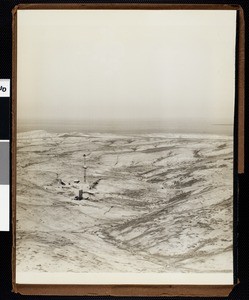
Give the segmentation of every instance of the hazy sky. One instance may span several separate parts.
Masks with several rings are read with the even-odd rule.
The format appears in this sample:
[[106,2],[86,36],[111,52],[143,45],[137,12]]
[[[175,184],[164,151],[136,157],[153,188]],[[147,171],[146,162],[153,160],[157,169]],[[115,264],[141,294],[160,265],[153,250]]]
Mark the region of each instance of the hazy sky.
[[18,99],[18,120],[37,119],[41,120],[52,119],[123,119],[172,119],[195,120],[200,119],[213,123],[233,123],[234,96],[236,11],[217,11],[207,10],[203,11],[163,10],[148,11],[124,10],[19,10],[18,15]]

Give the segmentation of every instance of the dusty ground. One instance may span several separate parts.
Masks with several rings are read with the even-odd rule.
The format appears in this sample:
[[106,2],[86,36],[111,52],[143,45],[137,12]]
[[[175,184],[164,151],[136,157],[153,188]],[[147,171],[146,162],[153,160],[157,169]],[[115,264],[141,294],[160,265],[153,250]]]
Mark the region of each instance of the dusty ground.
[[[17,169],[17,271],[68,272],[232,272],[232,169],[233,165],[232,154],[233,143],[231,137],[208,135],[150,134],[132,135],[96,134],[85,135],[79,133],[65,134],[51,134],[44,131],[35,131],[18,134]],[[83,185],[83,154],[87,154],[87,184]],[[84,195],[85,199],[81,201],[73,200],[82,186],[84,191],[92,192]],[[74,184],[75,178],[81,181]]]

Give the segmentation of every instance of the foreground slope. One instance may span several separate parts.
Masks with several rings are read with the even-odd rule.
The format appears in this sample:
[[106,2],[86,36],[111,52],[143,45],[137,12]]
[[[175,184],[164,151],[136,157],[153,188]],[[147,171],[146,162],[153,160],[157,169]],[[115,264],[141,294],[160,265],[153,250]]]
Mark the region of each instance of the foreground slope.
[[[233,182],[232,138],[226,136],[174,134],[138,134],[134,135],[92,134],[86,135],[78,133],[62,134],[48,133],[44,131],[19,133],[17,155],[17,271],[66,272],[232,272],[232,204]],[[83,184],[83,154],[87,155],[87,183]],[[82,201],[73,200],[82,187],[84,192]]]

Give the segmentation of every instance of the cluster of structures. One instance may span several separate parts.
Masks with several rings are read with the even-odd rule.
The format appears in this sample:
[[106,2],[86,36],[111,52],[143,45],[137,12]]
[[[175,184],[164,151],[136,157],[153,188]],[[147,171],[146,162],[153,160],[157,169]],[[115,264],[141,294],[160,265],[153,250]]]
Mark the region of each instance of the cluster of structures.
[[[72,184],[72,182],[67,182],[62,179],[57,179],[59,184],[59,188],[58,193],[65,195],[66,195],[71,198],[73,196],[72,200],[86,200],[95,195],[95,191],[94,191],[99,183],[101,179],[102,178],[99,178],[90,184],[87,179],[87,168],[88,168],[86,164],[86,154],[84,154],[83,157],[84,161],[83,168],[83,181],[82,183],[79,179],[75,179]],[[63,193],[62,191],[61,189],[63,189]]]

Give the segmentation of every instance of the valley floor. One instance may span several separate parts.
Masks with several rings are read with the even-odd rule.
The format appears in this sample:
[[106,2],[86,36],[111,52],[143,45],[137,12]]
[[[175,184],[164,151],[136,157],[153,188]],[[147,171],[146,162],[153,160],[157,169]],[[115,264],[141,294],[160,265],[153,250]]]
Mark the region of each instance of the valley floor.
[[[17,235],[16,244],[17,271],[22,272],[211,272],[231,272],[233,264],[232,243],[233,229],[233,137],[211,135],[165,134],[141,134],[127,135],[105,134],[85,134],[78,133],[64,134],[48,133],[44,131],[18,133],[17,166]],[[87,183],[83,183],[83,157],[85,153],[87,161]],[[79,201],[74,199],[80,189],[83,189],[83,200]]]

